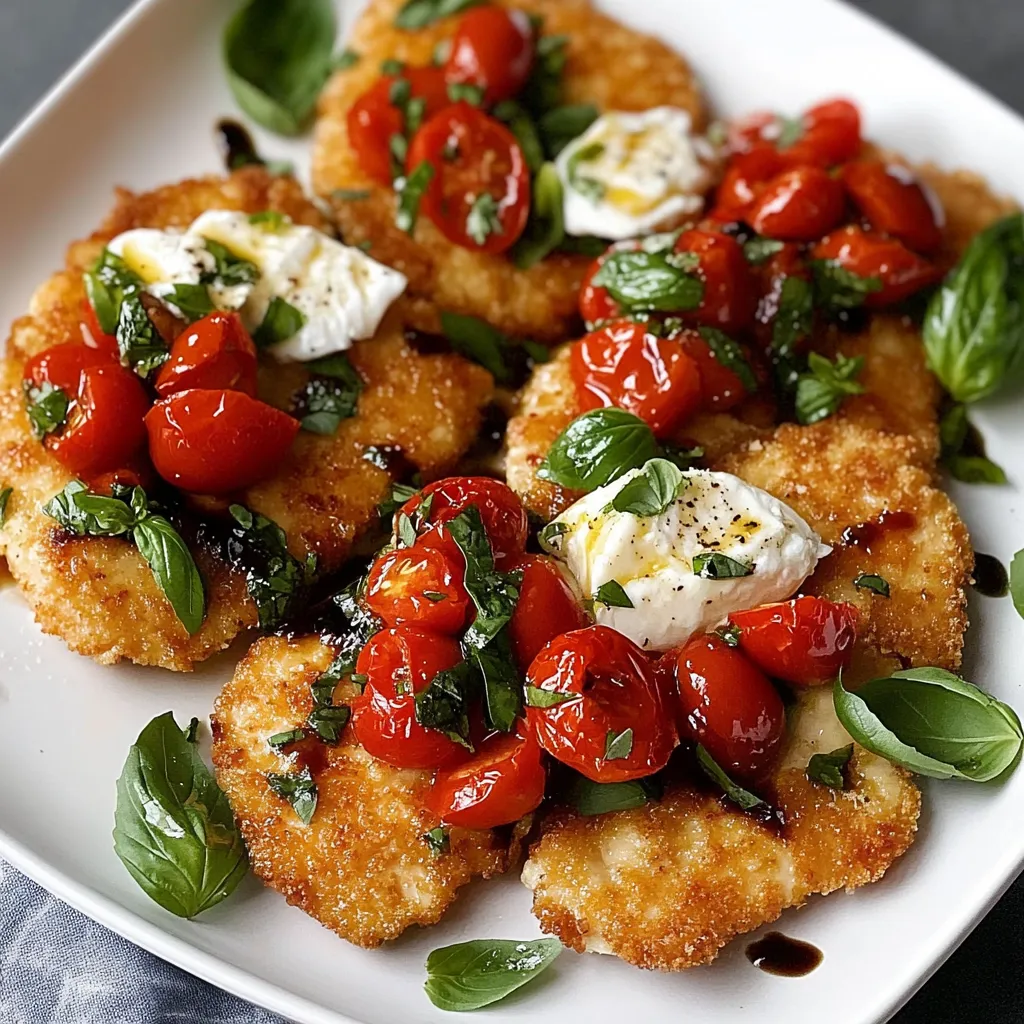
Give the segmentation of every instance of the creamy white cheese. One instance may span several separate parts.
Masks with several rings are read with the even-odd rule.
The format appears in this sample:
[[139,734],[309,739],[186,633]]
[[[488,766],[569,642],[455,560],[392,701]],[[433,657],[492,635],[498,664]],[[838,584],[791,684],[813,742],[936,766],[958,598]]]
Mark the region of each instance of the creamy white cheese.
[[305,322],[296,335],[273,346],[270,351],[280,361],[307,361],[349,348],[354,340],[372,337],[390,305],[405,289],[407,280],[402,274],[375,261],[359,249],[346,246],[313,228],[283,220],[253,218],[237,211],[207,210],[185,232],[138,229],[119,234],[107,247],[144,281],[147,290],[177,312],[169,297],[177,284],[195,285],[211,279],[217,264],[206,243],[218,242],[235,256],[253,263],[259,272],[254,283],[222,287],[210,282],[209,291],[213,304],[220,310],[237,310],[250,332],[259,328],[273,299],[278,297],[304,314]]
[[[621,632],[649,651],[669,650],[721,623],[729,613],[789,598],[829,550],[806,522],[784,503],[733,475],[700,470],[687,471],[679,494],[663,513],[651,517],[616,511],[609,506],[618,491],[643,470],[636,470],[582,498],[554,521],[565,525],[564,532],[545,542],[550,551],[565,563],[585,597],[594,600],[601,586],[613,580],[622,587],[634,607],[609,607],[595,600],[595,620]],[[693,571],[695,556],[716,552],[750,567],[751,575],[720,579],[704,578]]]
[[704,195],[712,180],[707,166],[711,152],[705,141],[692,136],[690,115],[684,110],[665,106],[638,113],[609,112],[598,118],[585,133],[568,145],[557,157],[556,167],[563,184],[565,231],[571,235],[593,235],[614,240],[630,238],[677,222],[683,215],[696,214],[702,209]]

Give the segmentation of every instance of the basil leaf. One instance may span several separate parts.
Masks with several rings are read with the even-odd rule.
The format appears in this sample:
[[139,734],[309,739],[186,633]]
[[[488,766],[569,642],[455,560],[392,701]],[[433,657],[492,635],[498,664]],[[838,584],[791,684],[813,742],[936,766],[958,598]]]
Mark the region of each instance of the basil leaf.
[[566,236],[557,247],[559,252],[586,256],[590,258],[595,258],[603,254],[608,248],[610,243],[606,240],[592,235],[582,235],[578,236]]
[[341,735],[351,716],[351,708],[343,704],[326,706],[319,706],[314,708],[307,717],[306,726],[323,742],[329,745],[335,745],[340,741]]
[[485,321],[476,317],[441,311],[440,318],[443,334],[455,351],[482,366],[494,377],[496,382],[503,383],[511,379],[511,370],[505,353],[510,343],[506,336]]
[[422,197],[433,179],[435,171],[433,165],[427,161],[422,161],[406,178],[397,180],[395,188],[397,200],[396,225],[402,231],[412,235],[418,216]]
[[1015,610],[1024,619],[1024,550],[1016,552],[1010,563],[1009,572],[1009,591]]
[[118,499],[90,494],[85,484],[78,480],[68,482],[64,489],[43,506],[42,511],[69,532],[79,536],[91,536],[106,537],[123,535],[132,529],[137,519],[135,512],[124,502]]
[[13,492],[13,488],[8,486],[0,490],[0,529],[6,524],[7,518],[7,507],[11,496]]
[[556,157],[568,144],[580,136],[597,120],[599,113],[596,107],[591,104],[558,105],[547,111],[540,117],[537,127],[546,152],[552,158]]
[[415,694],[415,716],[418,724],[442,733],[454,742],[472,751],[473,745],[470,739],[468,711],[473,696],[479,687],[479,680],[473,667],[469,662],[464,661],[451,668],[439,672],[424,689]]
[[676,254],[640,251],[615,251],[608,256],[593,279],[593,285],[605,287],[613,299],[621,305],[626,312],[659,311],[674,312],[698,308],[702,300],[704,288],[700,279],[684,270]]
[[261,126],[281,135],[298,135],[306,128],[312,116],[316,101],[330,72],[337,28],[332,0],[250,0],[229,21],[223,37],[223,51],[229,85],[238,105]]
[[836,790],[843,790],[847,787],[844,770],[852,756],[853,750],[853,744],[848,744],[829,753],[817,753],[812,755],[806,769],[806,776],[810,781],[819,783]]
[[528,269],[547,257],[550,253],[561,247],[565,240],[564,225],[564,199],[562,183],[554,164],[545,162],[536,174],[533,181],[531,209],[525,230],[511,250],[511,257],[518,268],[522,270]]
[[800,424],[809,425],[818,422],[835,414],[845,397],[864,393],[864,387],[855,380],[863,368],[864,358],[860,357],[849,359],[837,353],[835,364],[814,351],[808,354],[808,372],[798,377],[795,401],[796,418]]
[[604,761],[614,760],[627,758],[631,754],[633,743],[633,731],[631,727],[617,733],[613,730],[608,731],[606,738]]
[[566,177],[569,188],[596,204],[602,200],[606,191],[606,186],[597,179],[584,175],[580,168],[581,164],[590,163],[600,158],[605,153],[605,144],[596,141],[581,146],[574,152],[570,156],[566,162]]
[[278,232],[285,226],[291,223],[291,218],[279,211],[273,210],[264,210],[249,215],[248,220],[250,224],[264,226],[265,230],[272,232]]
[[296,414],[300,419],[303,430],[323,435],[335,435],[342,420],[353,417],[356,413],[360,394],[366,384],[343,352],[336,354],[305,364],[314,376],[308,381],[296,400]]
[[348,70],[357,65],[361,59],[361,55],[356,51],[350,48],[346,48],[340,53],[333,57],[331,63],[331,71],[341,71]]
[[777,129],[777,148],[781,151],[785,151],[797,143],[805,135],[805,126],[802,118],[794,118],[778,117],[776,121]]
[[189,919],[228,897],[248,870],[246,851],[227,800],[200,756],[197,745],[188,739],[177,725],[171,711],[154,718],[139,734],[128,755],[118,781],[113,837],[116,854],[146,895],[170,912]]
[[332,602],[347,619],[348,629],[341,639],[335,659],[326,673],[320,677],[320,686],[330,677],[330,693],[322,703],[329,703],[334,687],[341,678],[354,672],[359,655],[371,637],[383,628],[383,623],[358,599],[363,581],[358,581],[334,595]]
[[563,948],[558,939],[543,938],[526,942],[510,940],[475,940],[439,948],[430,953],[426,962],[427,978],[425,989],[432,1003],[443,1010],[456,1011],[473,1010],[495,1003],[534,979],[552,964]]
[[173,525],[164,516],[148,515],[134,526],[133,540],[152,571],[157,583],[167,598],[176,615],[191,636],[201,628],[205,615],[205,598],[202,579],[191,552]]
[[563,73],[568,57],[569,36],[563,34],[541,35],[536,41],[536,53],[531,73],[520,95],[521,101],[536,118],[559,105],[563,90],[562,83]]
[[538,477],[571,489],[590,492],[614,480],[630,470],[644,465],[659,454],[658,445],[649,426],[636,416],[623,410],[611,407],[591,411],[576,418],[558,436],[537,471]]
[[609,580],[599,586],[594,596],[594,601],[602,604],[608,607],[631,608],[635,607],[622,585],[614,580]]
[[745,390],[749,393],[757,391],[757,379],[741,345],[723,332],[714,328],[701,327],[698,332],[711,349],[715,358],[722,366],[731,371],[739,378]]
[[497,202],[489,192],[483,192],[478,195],[473,202],[467,215],[466,226],[467,235],[482,247],[490,236],[503,234]]
[[266,779],[271,790],[278,796],[288,801],[303,824],[309,826],[317,805],[318,793],[316,784],[307,766],[299,772],[294,774],[267,773]]
[[728,799],[746,812],[756,808],[767,807],[766,802],[759,797],[745,789],[732,780],[728,775],[714,760],[702,745],[698,744],[695,751],[697,762],[706,775],[722,789]]
[[287,340],[298,334],[307,321],[306,315],[282,298],[276,296],[270,301],[263,320],[251,337],[258,348],[264,348]]
[[435,856],[441,856],[450,852],[450,837],[448,829],[443,826],[439,826],[430,830],[424,834],[423,838]]
[[801,364],[798,354],[798,346],[811,332],[813,326],[814,298],[811,284],[801,277],[787,276],[781,286],[778,308],[773,325],[770,352],[775,378],[780,389],[786,394],[795,388]]
[[305,738],[306,734],[304,729],[300,727],[274,734],[269,737],[267,741],[268,745],[277,750],[279,750],[287,745],[299,742]]
[[179,284],[174,284],[171,290],[160,295],[161,301],[171,305],[179,312],[184,319],[193,322],[213,312],[215,306],[210,296],[208,286],[201,284]]
[[939,668],[919,667],[867,682],[854,692],[845,691],[840,677],[833,687],[834,706],[840,721],[854,739],[870,751],[916,773],[936,778],[957,778],[980,782],[992,780],[1008,769],[1017,759],[1024,737],[1018,717],[1011,708],[953,674]]
[[485,720],[492,729],[511,733],[522,710],[523,698],[523,683],[515,664],[507,628],[485,647],[479,648],[466,645],[468,656],[474,664],[483,685]]
[[657,777],[648,777],[634,781],[618,783],[596,783],[581,775],[574,775],[565,792],[565,797],[581,816],[593,816],[636,808],[650,802],[660,800],[663,794],[663,786]]
[[633,477],[620,489],[611,502],[612,507],[615,511],[643,517],[651,517],[661,515],[671,506],[685,485],[683,474],[673,462],[658,457],[646,463],[640,473]]
[[555,521],[546,525],[538,534],[538,540],[541,547],[545,550],[558,550],[557,539],[569,531],[568,525],[563,522]]
[[730,647],[738,647],[741,634],[741,630],[733,622],[729,622],[725,625],[714,631],[714,635],[720,639]]
[[832,310],[848,310],[862,306],[868,295],[880,291],[883,287],[881,279],[877,277],[862,277],[845,268],[837,260],[812,260],[810,264],[814,275],[815,291],[818,302],[825,308]]
[[27,415],[35,437],[41,440],[47,435],[60,429],[66,422],[71,400],[64,390],[45,381],[38,387],[31,386],[26,381],[25,391]]
[[[514,135],[522,150],[528,168],[535,176],[544,163],[545,157],[538,134],[538,129],[529,113],[517,101],[505,100],[496,105],[491,112],[492,116],[506,125]],[[537,205],[537,183],[535,179],[532,190],[532,204]]]
[[706,552],[696,555],[693,559],[692,566],[694,574],[704,579],[716,579],[739,578],[751,575],[753,571],[752,567],[745,563],[738,561],[718,552]]
[[476,107],[482,107],[484,99],[484,89],[480,86],[465,82],[453,82],[448,84],[446,90],[449,100],[453,103],[464,102]]
[[127,265],[123,260],[105,248],[94,265],[83,277],[87,297],[95,312],[101,329],[105,334],[113,335],[117,328],[122,301],[126,292],[139,290],[143,282]]
[[949,473],[956,479],[964,483],[1001,485],[1007,483],[1005,471],[986,456],[982,436],[968,419],[966,407],[961,403],[956,403],[949,408],[940,421],[941,461]]
[[685,471],[697,467],[705,455],[704,449],[699,446],[686,448],[665,442],[661,445],[660,456],[671,462],[678,468]]
[[1005,485],[1008,481],[1005,471],[999,466],[986,457],[980,456],[961,455],[957,454],[949,457],[944,464],[952,477],[961,482],[973,484]]
[[560,692],[527,685],[525,692],[525,704],[530,707],[547,708],[557,706],[572,700],[578,699],[582,694],[571,692]]
[[132,369],[139,377],[146,378],[169,359],[169,348],[150,319],[138,293],[130,292],[124,295],[120,308],[119,320],[116,326],[116,337],[122,365]]
[[394,23],[396,27],[408,30],[419,29],[433,24],[437,21],[461,12],[479,4],[485,0],[407,0],[396,16]]
[[886,598],[890,598],[890,585],[884,578],[876,574],[860,573],[853,581],[854,588],[867,590]]
[[391,520],[395,512],[418,492],[417,488],[396,482],[391,484],[391,493],[387,500],[378,505],[378,513],[381,519],[387,522]]
[[744,258],[753,265],[760,265],[784,249],[785,243],[765,237],[756,236],[743,243]]
[[928,365],[954,399],[960,402],[974,402],[996,391],[1018,367],[1024,354],[1024,214],[1014,214],[995,223],[975,237],[956,267],[933,297],[928,307],[923,324],[923,338]]

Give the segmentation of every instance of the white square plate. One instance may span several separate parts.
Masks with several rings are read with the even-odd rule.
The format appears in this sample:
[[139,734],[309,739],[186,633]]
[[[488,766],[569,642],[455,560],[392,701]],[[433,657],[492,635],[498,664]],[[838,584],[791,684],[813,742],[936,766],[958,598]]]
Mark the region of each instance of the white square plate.
[[[103,668],[69,653],[58,640],[40,635],[13,586],[0,591],[0,854],[62,898],[133,941],[222,987],[301,1022],[391,1024],[444,1020],[422,994],[423,961],[430,948],[469,937],[537,935],[527,893],[514,878],[470,887],[441,926],[411,933],[382,952],[351,947],[250,879],[236,896],[193,923],[176,919],[145,898],[115,858],[110,840],[116,781],[130,743],[149,718],[172,707],[180,719],[207,714],[239,651],[218,658],[191,677],[135,668]],[[541,983],[487,1013],[490,1021],[671,1020],[859,1024],[883,1020],[917,988],[1002,893],[1024,862],[1024,771],[1001,787],[929,784],[919,841],[881,884],[786,913],[780,927],[823,948],[824,965],[801,981],[771,978],[748,966],[739,940],[713,966],[677,976],[643,974],[611,958],[567,954]],[[0,324],[22,314],[32,289],[60,264],[66,242],[90,231],[108,208],[114,184],[140,189],[219,169],[211,126],[218,117],[235,112],[220,69],[218,34],[233,5],[224,0],[142,0],[0,151],[0,211],[6,257],[0,294]],[[861,104],[870,136],[913,157],[978,169],[1000,190],[1014,191],[1024,162],[1024,122],[893,33],[832,0],[730,0],[713,4],[690,0],[604,0],[603,6],[626,22],[667,38],[695,61],[718,111],[727,115],[765,106],[792,111],[832,94],[850,95]],[[1022,710],[1018,648],[1024,628],[1008,602],[976,599],[967,675]],[[1024,516],[1017,488],[957,488],[956,496],[979,549],[1007,559],[1024,541]],[[996,458],[1016,481],[1024,480],[1024,430],[1008,401],[989,405],[977,417]],[[266,154],[308,160],[308,145],[258,136]],[[357,0],[338,0],[345,20],[351,20]]]

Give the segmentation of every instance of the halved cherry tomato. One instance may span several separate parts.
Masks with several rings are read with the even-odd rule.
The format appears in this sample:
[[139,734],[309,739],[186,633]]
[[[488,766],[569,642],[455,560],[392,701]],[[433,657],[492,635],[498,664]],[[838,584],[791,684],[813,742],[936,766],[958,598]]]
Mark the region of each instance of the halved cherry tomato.
[[922,288],[937,281],[942,274],[936,266],[907,249],[901,242],[877,234],[866,232],[859,227],[851,225],[830,234],[813,247],[811,254],[814,259],[834,260],[847,270],[862,278],[878,278],[882,283],[882,288],[867,295],[864,303],[867,308],[876,309],[901,301]]
[[845,194],[842,183],[820,168],[811,165],[784,172],[770,181],[748,212],[747,220],[757,233],[773,239],[797,241],[814,241],[838,225],[843,218],[845,203]]
[[571,347],[570,365],[579,404],[584,411],[609,406],[619,406],[646,421],[658,437],[666,437],[699,408],[701,400],[701,382],[698,367],[679,341],[658,337],[643,324],[621,319],[589,334]]
[[541,748],[533,734],[525,731],[518,734],[496,734],[485,740],[476,755],[462,765],[437,772],[426,799],[427,807],[446,824],[471,829],[487,829],[517,821],[535,809],[543,799],[546,781]]
[[427,523],[434,526],[450,522],[471,504],[478,509],[496,561],[499,565],[507,559],[518,557],[524,550],[529,532],[529,520],[523,503],[507,484],[495,479],[483,477],[450,477],[429,484],[402,506],[397,515],[405,514],[416,524],[417,513],[423,501],[430,496]]
[[612,298],[606,287],[592,284],[592,279],[597,274],[610,254],[620,251],[630,251],[639,248],[639,243],[635,240],[626,240],[612,245],[594,261],[583,280],[580,292],[579,306],[581,317],[591,330],[599,323],[621,317],[621,306]]
[[[566,701],[547,707],[527,706],[527,719],[544,750],[597,783],[626,781],[652,775],[666,765],[678,739],[671,712],[664,704],[662,689],[651,662],[631,640],[607,626],[593,625],[555,638],[541,651],[528,670],[527,685],[541,690],[570,696]],[[610,747],[617,756],[605,757]]]
[[82,316],[82,336],[85,344],[104,353],[112,361],[118,361],[120,357],[116,336],[104,333],[94,309],[87,298],[83,298],[80,305]]
[[169,358],[160,369],[155,380],[155,390],[162,397],[181,391],[198,388],[236,390],[255,398],[257,382],[257,355],[255,346],[237,314],[215,312],[195,322],[173,342]]
[[666,681],[674,677],[679,701],[678,723],[681,736],[703,745],[715,761],[729,774],[741,779],[757,780],[769,772],[777,759],[785,728],[785,710],[780,696],[766,675],[740,652],[713,635],[694,638],[681,648],[664,655],[658,666]]
[[274,473],[287,453],[299,428],[299,422],[286,414],[239,391],[195,389],[181,392],[156,403],[145,417],[151,460],[161,477],[186,491],[217,495],[245,488]]
[[803,596],[791,600],[731,614],[729,621],[739,629],[739,647],[764,673],[799,686],[814,686],[833,681],[841,669],[849,663],[856,637],[858,616],[856,608],[849,604],[839,604],[814,596]]
[[29,385],[40,388],[45,382],[64,391],[70,400],[77,398],[82,373],[86,368],[116,364],[116,360],[100,350],[81,343],[70,342],[56,345],[44,350],[32,357],[26,362],[23,372],[23,380]]
[[524,571],[518,602],[509,626],[513,651],[517,665],[525,672],[543,647],[559,635],[583,628],[590,622],[554,558],[540,555],[528,554],[522,556],[508,567]]
[[802,119],[803,133],[793,144],[782,151],[794,163],[814,163],[826,168],[856,158],[862,146],[860,112],[854,104],[844,99],[837,99],[814,106],[804,113]]
[[841,170],[841,178],[854,202],[875,230],[893,236],[912,249],[925,254],[931,253],[941,245],[942,235],[937,212],[941,212],[936,198],[933,202],[910,170],[898,164],[887,165],[880,160],[850,162]]
[[444,69],[446,81],[456,83],[469,83],[483,88],[485,102],[489,105],[517,96],[529,76],[535,53],[534,32],[526,13],[516,10],[507,10],[494,5],[487,4],[470,9],[459,22]]
[[710,218],[720,223],[746,220],[748,212],[767,186],[767,183],[791,167],[790,160],[771,145],[762,143],[749,151],[733,158],[730,162],[716,193],[715,203]]
[[390,143],[392,136],[404,134],[403,114],[397,105],[391,102],[393,84],[400,78],[409,82],[410,98],[422,99],[425,105],[424,116],[430,117],[449,103],[445,74],[439,67],[407,68],[400,76],[390,75],[382,77],[350,107],[347,116],[348,137],[363,171],[371,178],[383,185],[390,185],[393,179]]
[[81,371],[74,402],[65,425],[59,432],[46,437],[46,446],[63,465],[78,476],[87,476],[121,467],[134,457],[146,443],[145,417],[150,404],[149,396],[138,377],[132,372],[115,363],[106,362],[102,365],[87,366]]
[[454,635],[465,629],[470,612],[471,600],[464,585],[465,561],[458,546],[444,531],[432,531],[417,540],[411,547],[398,549],[381,556],[373,563],[367,581],[366,603],[369,608],[389,625],[413,624],[440,633]]
[[739,376],[717,359],[709,343],[695,331],[681,331],[672,338],[679,341],[686,353],[697,364],[701,385],[701,406],[706,410],[716,412],[726,412],[742,402],[748,390]]
[[727,125],[727,150],[730,155],[746,153],[778,136],[779,130],[779,116],[772,111],[758,111],[731,122]]
[[415,716],[415,694],[425,689],[439,672],[453,667],[463,659],[459,643],[452,638],[409,626],[380,631],[368,641],[357,661],[356,670],[367,678],[363,693],[352,702],[352,727],[359,743],[374,757],[401,768],[432,769],[451,765],[465,759],[469,752],[444,734],[420,725]]
[[694,273],[703,281],[703,298],[698,308],[681,314],[683,319],[730,332],[741,331],[751,325],[755,307],[754,282],[742,248],[734,238],[716,231],[693,229],[681,233],[674,248],[677,253],[690,253],[698,257],[699,264]]
[[410,173],[425,161],[433,167],[433,175],[421,201],[421,209],[450,241],[466,248],[494,254],[508,250],[524,231],[530,207],[529,171],[522,151],[514,136],[504,125],[467,103],[460,102],[441,111],[420,128],[410,144],[407,166]]

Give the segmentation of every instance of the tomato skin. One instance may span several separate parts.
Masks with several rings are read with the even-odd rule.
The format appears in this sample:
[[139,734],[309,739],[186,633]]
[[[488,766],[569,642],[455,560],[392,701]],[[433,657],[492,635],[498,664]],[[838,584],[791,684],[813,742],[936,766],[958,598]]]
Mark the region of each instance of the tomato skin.
[[84,481],[92,492],[105,495],[111,494],[114,484],[130,487],[140,486],[148,490],[155,481],[155,474],[146,456],[141,453],[124,466],[86,477]]
[[501,568],[508,559],[517,558],[524,551],[529,533],[529,520],[523,503],[507,484],[495,479],[484,477],[451,477],[430,483],[403,505],[396,515],[406,514],[415,524],[418,507],[425,498],[432,496],[427,522],[434,527],[453,520],[470,505],[476,506],[489,539],[496,564]]
[[[367,581],[366,605],[390,626],[413,625],[442,634],[457,635],[465,627],[470,614],[471,600],[464,586],[465,561],[455,542],[444,531],[434,531],[418,539],[414,545],[384,554],[373,563]],[[445,595],[442,600],[431,600],[426,593]]]
[[582,411],[617,405],[646,421],[658,437],[668,436],[700,407],[701,399],[701,380],[697,365],[677,340],[661,338],[647,330],[644,324],[621,319],[589,334],[571,347],[570,367]]
[[533,734],[525,730],[516,734],[496,734],[488,738],[470,760],[453,768],[441,771],[434,778],[426,800],[427,807],[445,824],[471,829],[481,830],[515,822],[537,808],[545,796],[546,774],[542,761],[542,750]]
[[594,261],[583,280],[580,292],[579,306],[581,317],[591,330],[599,323],[621,317],[622,309],[604,286],[594,285],[591,281],[612,253],[624,251],[634,251],[639,248],[639,241],[631,239],[614,243]]
[[119,361],[120,355],[116,336],[104,333],[94,309],[87,298],[83,298],[80,305],[82,316],[82,334],[84,343],[89,347],[99,350],[112,361]]
[[186,491],[216,495],[243,489],[273,474],[288,452],[300,426],[298,421],[274,408],[238,391],[196,389],[177,393],[154,404],[145,418],[149,439],[150,456],[157,471],[166,481]]
[[403,132],[403,121],[401,111],[390,102],[391,87],[399,77],[409,81],[411,98],[422,98],[425,102],[424,117],[430,117],[449,103],[445,73],[438,67],[419,68],[408,68],[399,76],[391,75],[382,77],[352,105],[347,114],[348,137],[363,171],[381,185],[390,186],[392,182],[392,170],[390,140],[392,136]]
[[704,286],[703,298],[698,308],[681,314],[683,319],[731,333],[741,331],[752,324],[755,304],[754,282],[742,248],[734,238],[716,231],[692,229],[682,233],[676,243],[675,250],[679,253],[692,253],[698,257],[699,265],[696,271]]
[[[469,756],[465,749],[442,733],[420,725],[415,718],[415,694],[426,688],[437,674],[458,664],[463,659],[460,647],[455,639],[409,626],[380,631],[370,639],[357,660],[356,671],[368,677],[363,693],[352,702],[352,727],[357,740],[372,756],[400,768],[433,769],[455,764]],[[410,684],[412,692],[398,693],[395,684],[400,681]]]
[[70,342],[56,345],[42,351],[29,359],[24,366],[23,379],[27,386],[39,387],[46,383],[63,390],[72,401],[77,397],[82,373],[85,369],[105,365],[114,365],[115,361],[100,350],[78,342]]
[[849,163],[842,169],[841,178],[851,198],[876,231],[893,236],[915,251],[926,254],[934,252],[942,243],[942,233],[935,210],[922,186],[908,169],[898,165],[888,165],[876,159]]
[[[641,650],[625,636],[605,626],[593,625],[555,638],[538,655],[527,672],[527,685],[544,690],[580,696],[546,708],[527,706],[527,720],[544,750],[595,782],[629,781],[651,775],[665,766],[679,739],[653,665]],[[610,731],[618,734],[628,728],[633,730],[632,748],[626,757],[605,761],[606,742]]]
[[514,657],[519,667],[524,673],[542,649],[556,637],[586,627],[589,623],[589,619],[558,566],[557,560],[543,555],[525,554],[508,568],[523,570],[523,577],[519,599],[509,626]]
[[[525,229],[530,207],[530,175],[523,153],[515,137],[504,125],[467,103],[459,102],[444,109],[429,120],[418,130],[409,147],[407,166],[410,173],[424,161],[434,167],[434,174],[423,195],[421,209],[450,241],[467,249],[495,254],[505,252],[515,243]],[[499,230],[490,231],[481,242],[469,235],[468,217],[476,199],[485,193],[494,199]],[[454,156],[445,156],[454,146]]]
[[472,8],[464,14],[458,25],[444,69],[445,79],[451,83],[468,83],[484,88],[484,101],[489,105],[515,97],[525,84],[533,64],[535,49],[534,33],[528,18],[522,11],[512,11],[489,4]]
[[678,699],[678,725],[682,737],[702,744],[715,761],[730,775],[742,780],[758,780],[769,773],[778,757],[785,730],[785,709],[780,696],[766,675],[741,653],[717,637],[709,635],[693,639],[681,648],[665,654],[659,663],[659,670],[667,681],[674,677]]
[[169,358],[159,370],[154,383],[155,389],[160,397],[195,388],[236,390],[255,398],[257,383],[257,354],[255,346],[237,314],[215,312],[195,322],[173,342]]
[[836,603],[813,596],[804,596],[783,602],[731,614],[729,621],[739,629],[739,647],[765,674],[802,687],[807,687],[831,683],[851,659],[857,632],[858,613],[854,605]]
[[711,412],[726,412],[742,402],[748,392],[739,376],[717,359],[708,343],[696,331],[685,331],[673,336],[679,341],[687,355],[692,359],[697,366],[701,384],[701,408]]
[[845,192],[841,182],[818,167],[808,166],[787,171],[772,179],[748,212],[747,220],[757,233],[766,237],[786,241],[814,241],[838,225],[843,218],[845,206]]
[[837,99],[819,104],[806,111],[802,118],[804,135],[784,152],[791,161],[813,163],[823,167],[828,167],[854,159],[862,148],[860,109],[846,99]]
[[878,277],[883,282],[881,290],[870,293],[865,298],[865,308],[876,309],[902,301],[920,289],[937,281],[942,273],[931,263],[907,249],[902,243],[851,225],[830,234],[813,247],[811,254],[814,259],[835,260],[844,268],[861,277]]
[[730,162],[716,193],[715,205],[711,214],[711,219],[723,223],[746,220],[748,212],[772,179],[790,168],[790,162],[787,157],[777,151],[773,145],[761,143],[746,152],[733,158]]

